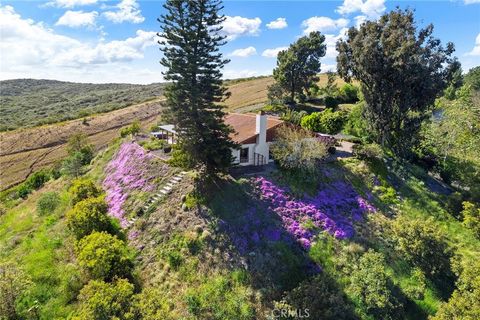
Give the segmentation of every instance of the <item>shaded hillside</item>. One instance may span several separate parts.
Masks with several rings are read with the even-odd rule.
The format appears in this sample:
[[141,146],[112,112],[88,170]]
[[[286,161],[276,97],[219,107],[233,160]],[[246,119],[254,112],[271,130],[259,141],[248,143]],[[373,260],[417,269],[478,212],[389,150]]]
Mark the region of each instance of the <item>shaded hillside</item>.
[[131,84],[92,84],[65,82],[50,80],[17,79],[0,81],[0,131],[10,130],[22,127],[29,127],[79,118],[90,114],[107,112],[157,98],[163,94],[164,84],[137,85]]

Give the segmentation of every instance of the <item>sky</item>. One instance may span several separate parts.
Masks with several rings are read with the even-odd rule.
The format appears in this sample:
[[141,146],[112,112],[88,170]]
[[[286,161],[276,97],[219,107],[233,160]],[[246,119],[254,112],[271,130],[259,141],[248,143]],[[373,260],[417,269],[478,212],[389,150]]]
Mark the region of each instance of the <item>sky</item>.
[[[99,83],[135,83],[144,84],[163,81],[162,66],[158,63],[162,55],[156,41],[160,26],[157,19],[164,11],[161,1],[122,0],[118,1],[90,0],[0,1],[0,79],[30,78]],[[327,54],[322,59],[322,72],[336,70],[335,42],[344,35],[348,27],[357,26],[365,20],[374,20],[383,14],[398,7],[414,9],[418,27],[424,27],[430,23],[434,24],[434,35],[444,43],[451,41],[455,44],[456,54],[465,71],[480,64],[480,0],[408,1],[360,0],[326,1],[227,1],[222,12],[227,17],[222,27],[228,41],[220,50],[232,61],[224,68],[224,78],[229,79],[271,74],[276,64],[277,53],[302,36],[312,31],[319,31],[326,36]]]

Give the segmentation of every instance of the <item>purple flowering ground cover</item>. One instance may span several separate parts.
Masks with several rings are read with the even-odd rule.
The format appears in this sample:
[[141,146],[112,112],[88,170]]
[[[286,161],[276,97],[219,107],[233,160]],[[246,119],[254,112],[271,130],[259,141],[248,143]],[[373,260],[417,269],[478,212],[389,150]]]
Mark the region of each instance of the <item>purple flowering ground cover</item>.
[[288,194],[287,190],[278,186],[271,181],[263,177],[255,179],[256,187],[262,199],[270,205],[267,207],[280,217],[283,223],[283,227],[306,249],[310,248],[312,240],[317,233],[324,230],[339,239],[351,238],[354,234],[353,222],[361,220],[364,215],[369,212],[375,212],[376,210],[367,200],[360,196],[350,184],[344,181],[339,180],[326,184],[319,190],[315,196],[307,196],[300,200],[294,199]]
[[106,176],[103,182],[103,187],[106,192],[106,201],[109,207],[108,213],[113,217],[118,219],[124,228],[127,223],[126,215],[123,206],[129,195],[133,191],[153,191],[154,185],[149,181],[153,178],[149,175],[148,170],[153,156],[136,143],[131,142],[129,143],[123,143],[118,151],[105,169]]
[[366,213],[376,213],[376,208],[354,190],[352,185],[342,180],[335,180],[328,183],[324,183],[314,196],[305,196],[301,199],[296,199],[291,196],[286,188],[281,187],[265,177],[259,177],[252,180],[256,192],[264,207],[250,206],[235,223],[224,227],[229,229],[233,243],[240,252],[244,253],[254,248],[262,241],[272,241],[297,242],[305,249],[309,250],[316,235],[323,231],[327,232],[338,239],[351,238],[355,232],[353,225],[355,221],[360,221]]

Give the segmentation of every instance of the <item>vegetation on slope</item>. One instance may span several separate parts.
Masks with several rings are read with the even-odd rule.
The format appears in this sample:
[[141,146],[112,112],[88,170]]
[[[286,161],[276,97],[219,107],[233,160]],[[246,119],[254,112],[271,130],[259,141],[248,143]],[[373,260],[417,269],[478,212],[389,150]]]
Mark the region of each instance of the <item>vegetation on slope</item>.
[[160,97],[163,93],[164,84],[137,85],[129,84],[92,84],[74,83],[50,80],[17,79],[13,80],[5,80],[0,82],[0,131],[12,130],[23,127],[28,127],[85,117],[91,114],[107,112]]

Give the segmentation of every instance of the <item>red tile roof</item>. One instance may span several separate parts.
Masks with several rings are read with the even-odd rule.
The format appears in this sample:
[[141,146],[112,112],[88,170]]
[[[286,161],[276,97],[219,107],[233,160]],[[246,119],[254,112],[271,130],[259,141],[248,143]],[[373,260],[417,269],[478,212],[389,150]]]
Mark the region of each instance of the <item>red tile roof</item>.
[[[256,129],[256,114],[248,114],[228,113],[225,118],[225,123],[231,126],[235,131],[235,133],[230,134],[230,138],[235,142],[242,144],[255,143],[256,141],[257,134],[255,133]],[[267,142],[271,142],[274,137],[275,128],[284,122],[277,117],[271,116],[267,116]]]

